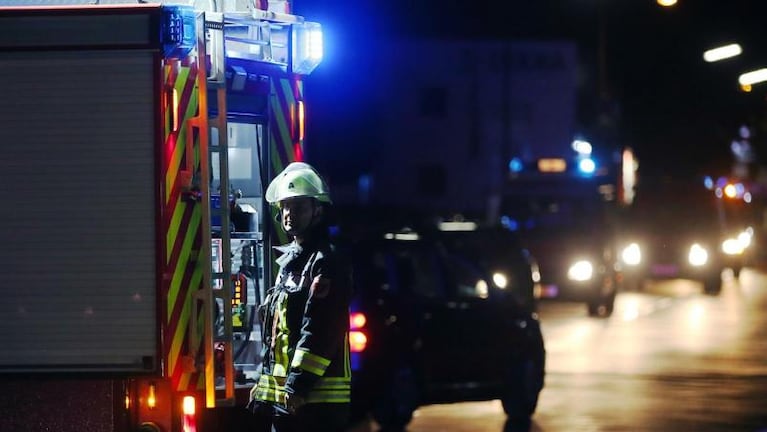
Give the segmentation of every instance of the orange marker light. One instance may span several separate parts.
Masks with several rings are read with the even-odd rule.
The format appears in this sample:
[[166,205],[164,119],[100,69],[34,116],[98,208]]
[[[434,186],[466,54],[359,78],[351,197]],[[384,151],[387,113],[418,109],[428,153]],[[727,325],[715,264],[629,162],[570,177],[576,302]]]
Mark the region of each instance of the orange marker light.
[[156,395],[156,386],[154,383],[150,383],[148,387],[147,404],[148,408],[151,409],[155,409],[157,404]]

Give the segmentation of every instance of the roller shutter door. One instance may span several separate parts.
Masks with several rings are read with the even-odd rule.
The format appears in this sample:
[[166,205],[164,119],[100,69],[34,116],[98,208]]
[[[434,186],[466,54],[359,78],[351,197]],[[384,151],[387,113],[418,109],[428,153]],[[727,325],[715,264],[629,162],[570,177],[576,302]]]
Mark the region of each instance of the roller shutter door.
[[0,82],[4,83],[0,103],[0,182],[3,201],[0,214],[0,371],[138,371],[153,367],[157,352],[157,330],[156,173],[156,61],[150,51],[106,50],[89,51],[23,52],[0,53]]

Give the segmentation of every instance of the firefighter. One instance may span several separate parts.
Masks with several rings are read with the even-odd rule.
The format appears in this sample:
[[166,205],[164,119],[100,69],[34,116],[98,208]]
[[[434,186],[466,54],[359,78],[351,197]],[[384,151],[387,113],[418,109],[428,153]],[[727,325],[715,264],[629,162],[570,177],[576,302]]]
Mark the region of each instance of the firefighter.
[[267,201],[278,208],[278,219],[282,228],[292,240],[289,244],[275,247],[278,256],[276,260],[279,270],[275,286],[268,291],[263,304],[259,307],[264,345],[259,379],[251,391],[249,407],[256,417],[257,432],[274,430],[278,432],[309,431],[344,431],[349,423],[351,374],[348,335],[351,276],[348,268],[333,251],[329,239],[326,213],[331,202],[327,185],[313,167],[300,161],[287,166],[268,186],[265,197]]

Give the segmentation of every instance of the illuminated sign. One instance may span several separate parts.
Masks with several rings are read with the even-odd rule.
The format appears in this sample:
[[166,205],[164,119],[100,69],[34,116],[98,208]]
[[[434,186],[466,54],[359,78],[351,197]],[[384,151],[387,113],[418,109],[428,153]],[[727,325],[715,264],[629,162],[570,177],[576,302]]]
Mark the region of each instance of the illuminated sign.
[[558,158],[544,158],[538,160],[538,170],[541,172],[565,172],[567,168],[567,163],[564,159]]

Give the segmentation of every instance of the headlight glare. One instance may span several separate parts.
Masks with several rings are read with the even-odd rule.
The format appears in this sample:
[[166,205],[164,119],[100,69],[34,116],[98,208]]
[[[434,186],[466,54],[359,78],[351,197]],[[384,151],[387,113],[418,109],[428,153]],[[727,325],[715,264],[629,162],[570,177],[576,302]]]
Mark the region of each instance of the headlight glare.
[[589,261],[585,260],[579,260],[572,265],[568,270],[568,278],[575,281],[587,281],[591,279],[593,275],[593,265]]
[[624,263],[631,266],[635,266],[641,264],[641,251],[640,246],[636,243],[630,243],[627,247],[623,249],[621,257]]
[[501,272],[495,272],[492,276],[493,281],[498,288],[504,289],[506,288],[508,284],[508,280],[505,274]]
[[753,234],[753,230],[749,228],[749,229],[742,232],[738,235],[738,240],[741,244],[743,249],[745,249],[749,247],[750,246]]
[[688,256],[689,263],[694,266],[702,266],[706,264],[708,260],[708,253],[706,249],[701,245],[696,243],[691,246]]
[[730,255],[738,255],[742,254],[744,250],[744,246],[738,239],[732,238],[727,238],[722,244],[722,250],[725,254]]

